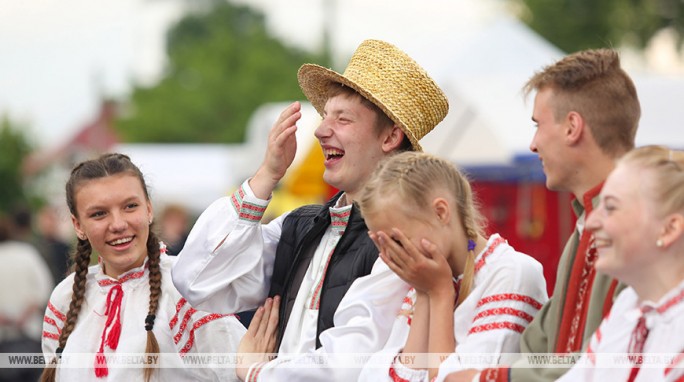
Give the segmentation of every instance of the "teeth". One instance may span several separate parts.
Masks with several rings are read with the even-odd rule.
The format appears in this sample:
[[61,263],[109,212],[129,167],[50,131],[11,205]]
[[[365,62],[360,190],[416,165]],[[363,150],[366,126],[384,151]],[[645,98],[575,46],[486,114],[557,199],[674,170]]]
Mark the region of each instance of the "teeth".
[[130,242],[132,239],[132,237],[126,237],[128,238],[123,238],[115,240],[109,243],[112,245],[118,245]]
[[332,156],[340,156],[344,154],[345,153],[341,150],[335,149],[325,149],[324,152],[324,154],[326,158],[330,158]]

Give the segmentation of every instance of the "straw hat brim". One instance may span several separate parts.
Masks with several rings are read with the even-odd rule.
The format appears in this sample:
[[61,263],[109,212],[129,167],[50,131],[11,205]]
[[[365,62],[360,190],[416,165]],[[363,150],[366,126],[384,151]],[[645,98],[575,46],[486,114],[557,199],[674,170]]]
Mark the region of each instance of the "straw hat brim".
[[321,116],[323,116],[325,104],[327,100],[328,89],[331,84],[336,83],[344,85],[353,89],[381,109],[404,133],[411,143],[415,151],[422,151],[422,148],[413,132],[408,129],[407,124],[395,113],[382,102],[374,95],[363,87],[343,75],[332,70],[315,64],[305,64],[298,70],[298,78],[299,84],[304,94]]

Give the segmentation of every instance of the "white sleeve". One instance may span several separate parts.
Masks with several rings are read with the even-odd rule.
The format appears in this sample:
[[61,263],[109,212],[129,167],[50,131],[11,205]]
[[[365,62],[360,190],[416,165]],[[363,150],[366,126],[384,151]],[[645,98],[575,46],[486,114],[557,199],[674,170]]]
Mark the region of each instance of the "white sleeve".
[[72,294],[71,290],[74,282],[74,274],[72,273],[59,283],[52,292],[48,301],[43,320],[42,341],[41,339],[42,350],[47,362],[49,362],[55,354],[61,332],[65,324],[66,316],[71,299]]
[[520,336],[539,309],[548,299],[541,264],[528,256],[512,252],[503,254],[509,258],[488,264],[489,269],[484,268],[483,279],[478,281],[484,288],[479,297],[466,339],[458,343],[454,354],[450,355],[440,366],[436,381],[442,381],[449,373],[472,368],[481,368],[498,364],[509,364],[518,358]]
[[[224,315],[197,311],[188,304],[177,304],[180,308],[177,317],[189,317],[188,322],[177,322],[173,319],[169,324],[173,334],[173,339],[176,346],[176,350],[183,358],[192,357],[197,354],[205,356],[213,354],[223,356],[227,354],[236,353],[240,341],[247,329],[232,315]],[[187,370],[193,375],[193,379],[204,381],[238,381],[234,368],[223,362],[219,362],[217,357],[217,364],[212,367],[197,367],[191,361]]]
[[262,224],[261,219],[269,202],[254,197],[246,182],[229,197],[221,198],[210,205],[201,215],[193,227],[172,271],[172,278],[175,286],[180,292],[193,306],[206,311],[225,313],[233,313],[256,308],[262,304],[269,290],[276,248],[280,237],[282,222],[286,215],[281,216],[268,224]]
[[297,380],[356,381],[363,365],[368,359],[368,355],[380,351],[385,345],[404,297],[410,287],[396,276],[379,258],[375,263],[370,274],[356,279],[343,298],[335,313],[334,320],[335,326],[324,331],[320,336],[321,347],[314,352],[288,358],[279,358],[273,361],[251,367],[246,381],[293,381]]

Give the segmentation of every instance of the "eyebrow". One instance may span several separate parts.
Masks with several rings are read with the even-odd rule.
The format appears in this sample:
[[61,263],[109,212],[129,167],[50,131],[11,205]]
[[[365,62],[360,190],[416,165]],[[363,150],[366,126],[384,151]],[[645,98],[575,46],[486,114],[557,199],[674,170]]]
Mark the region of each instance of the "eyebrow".
[[[140,202],[140,198],[136,196],[130,196],[122,201],[121,204],[126,204],[134,201],[136,202]],[[87,213],[93,211],[104,209],[105,207],[101,205],[93,205],[85,209],[86,214]]]

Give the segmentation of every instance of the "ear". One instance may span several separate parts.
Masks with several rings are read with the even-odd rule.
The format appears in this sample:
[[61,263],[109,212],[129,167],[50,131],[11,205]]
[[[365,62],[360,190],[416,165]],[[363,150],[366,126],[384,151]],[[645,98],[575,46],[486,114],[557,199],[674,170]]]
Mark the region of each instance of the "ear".
[[398,148],[401,144],[405,136],[404,132],[396,125],[394,125],[389,129],[385,129],[385,136],[383,140],[382,147],[383,152],[388,153]]
[[87,237],[83,229],[80,224],[79,220],[72,214],[71,213],[71,218],[72,224],[77,235],[79,239],[83,240],[87,239]]
[[154,216],[152,205],[150,201],[148,200],[146,203],[148,219],[149,224],[153,224],[152,223]]
[[658,239],[662,241],[665,249],[678,240],[681,240],[682,236],[684,236],[684,215],[677,213],[669,215],[665,218],[665,224],[663,228],[662,232]]
[[447,200],[443,198],[439,197],[433,200],[431,205],[433,212],[437,217],[440,223],[445,224],[443,225],[448,225],[451,220],[451,211],[450,206]]
[[574,111],[571,111],[567,114],[566,119],[565,134],[566,142],[571,145],[577,143],[581,138],[583,133],[586,126],[584,119],[580,114]]

